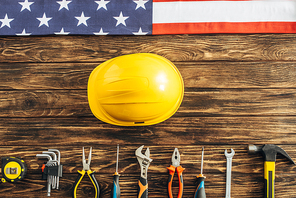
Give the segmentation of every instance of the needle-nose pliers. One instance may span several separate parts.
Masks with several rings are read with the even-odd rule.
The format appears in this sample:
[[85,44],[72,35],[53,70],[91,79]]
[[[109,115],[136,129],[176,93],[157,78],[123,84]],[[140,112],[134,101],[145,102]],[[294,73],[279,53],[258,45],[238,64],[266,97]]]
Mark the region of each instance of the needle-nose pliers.
[[175,171],[177,171],[179,182],[179,187],[178,198],[182,198],[183,194],[183,190],[184,186],[183,183],[183,179],[182,172],[186,169],[181,167],[183,166],[180,166],[180,154],[177,148],[175,148],[175,149],[172,156],[172,165],[169,165],[171,166],[166,168],[169,170],[168,188],[168,192],[169,198],[173,198],[172,189],[172,184]]
[[88,160],[87,164],[86,162],[84,148],[83,146],[83,154],[82,159],[83,169],[82,171],[78,171],[78,176],[76,181],[74,185],[73,194],[73,198],[76,198],[77,189],[79,185],[85,174],[86,173],[87,173],[95,189],[95,198],[99,198],[99,196],[100,192],[98,183],[94,175],[94,172],[96,171],[91,171],[90,168],[91,159],[92,147],[90,149]]

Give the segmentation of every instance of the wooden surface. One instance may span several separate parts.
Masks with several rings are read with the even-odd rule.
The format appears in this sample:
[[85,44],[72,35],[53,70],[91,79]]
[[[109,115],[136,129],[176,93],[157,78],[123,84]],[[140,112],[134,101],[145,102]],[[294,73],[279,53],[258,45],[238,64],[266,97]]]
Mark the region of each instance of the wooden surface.
[[[283,148],[296,161],[296,47],[296,35],[284,34],[257,34],[255,35],[179,35],[157,36],[77,36],[21,37],[0,37],[0,111],[1,157],[8,156],[23,157],[28,167],[28,172],[24,180],[14,184],[6,183],[0,185],[0,197],[46,197],[46,181],[41,179],[41,167],[44,160],[37,159],[35,155],[50,148],[60,149],[62,157],[63,176],[60,180],[60,190],[52,190],[51,197],[71,197],[73,184],[77,176],[77,171],[82,169],[82,147],[93,147],[91,168],[96,171],[96,177],[100,185],[102,198],[109,198],[111,190],[116,158],[116,145],[120,144],[119,166],[121,193],[121,197],[136,197],[140,168],[134,153],[137,148],[143,144],[150,148],[152,161],[148,171],[149,197],[167,197],[167,185],[168,173],[166,167],[170,166],[172,152],[176,146],[181,154],[181,164],[184,168],[184,198],[192,198],[195,190],[195,176],[200,173],[201,148],[205,146],[204,169],[206,193],[208,198],[225,197],[226,161],[223,150],[233,148],[236,152],[233,158],[231,196],[245,198],[264,197],[263,170],[263,157],[259,154],[247,154],[247,144],[275,144]],[[185,88],[184,99],[178,111],[169,119],[159,124],[145,127],[120,127],[107,124],[95,118],[89,109],[87,97],[87,81],[92,70],[102,62],[117,56],[141,52],[154,53],[165,57],[170,60],[177,66],[183,77]],[[275,193],[276,197],[296,197],[296,167],[282,156],[277,155]],[[90,182],[85,177],[78,191],[79,197],[95,197]],[[177,198],[178,182],[175,176],[173,192]]]

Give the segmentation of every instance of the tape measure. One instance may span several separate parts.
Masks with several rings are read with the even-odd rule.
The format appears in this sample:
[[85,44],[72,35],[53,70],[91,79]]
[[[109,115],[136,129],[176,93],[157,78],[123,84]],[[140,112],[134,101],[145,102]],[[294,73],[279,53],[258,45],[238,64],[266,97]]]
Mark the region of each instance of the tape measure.
[[1,180],[3,183],[7,181],[9,182],[13,182],[13,183],[23,179],[27,172],[27,167],[24,161],[24,160],[21,159],[16,157],[3,157],[2,160],[2,173],[3,177]]

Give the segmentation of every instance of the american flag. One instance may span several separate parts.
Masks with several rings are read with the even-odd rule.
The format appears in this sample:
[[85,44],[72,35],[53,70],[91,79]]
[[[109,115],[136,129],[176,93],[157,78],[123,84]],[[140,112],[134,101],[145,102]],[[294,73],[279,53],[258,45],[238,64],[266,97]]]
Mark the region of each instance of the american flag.
[[4,36],[55,35],[134,35],[169,34],[193,34],[216,33],[296,33],[296,0],[231,0],[227,1],[223,0],[0,0],[0,35]]

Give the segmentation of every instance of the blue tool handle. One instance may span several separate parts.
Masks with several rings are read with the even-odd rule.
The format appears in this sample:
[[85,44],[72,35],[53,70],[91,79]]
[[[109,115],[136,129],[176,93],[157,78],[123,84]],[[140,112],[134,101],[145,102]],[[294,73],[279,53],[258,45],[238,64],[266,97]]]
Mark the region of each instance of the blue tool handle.
[[195,192],[194,198],[206,198],[204,183],[205,177],[203,176],[197,176],[197,188]]
[[112,194],[112,198],[120,198],[120,193],[119,178],[119,174],[117,173],[115,173],[113,177],[113,183]]

